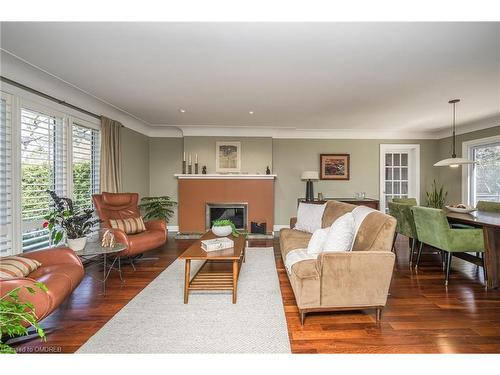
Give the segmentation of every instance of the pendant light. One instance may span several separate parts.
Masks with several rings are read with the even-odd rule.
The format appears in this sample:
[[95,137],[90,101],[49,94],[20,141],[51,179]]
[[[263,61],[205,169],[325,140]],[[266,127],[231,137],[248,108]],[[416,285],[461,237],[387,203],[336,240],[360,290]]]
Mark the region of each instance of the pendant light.
[[455,110],[456,103],[460,102],[460,99],[453,99],[448,102],[453,105],[453,114],[452,137],[452,153],[451,158],[441,160],[434,164],[434,166],[448,166],[453,168],[457,168],[461,165],[474,164],[475,162],[466,158],[458,158],[456,155],[456,108]]

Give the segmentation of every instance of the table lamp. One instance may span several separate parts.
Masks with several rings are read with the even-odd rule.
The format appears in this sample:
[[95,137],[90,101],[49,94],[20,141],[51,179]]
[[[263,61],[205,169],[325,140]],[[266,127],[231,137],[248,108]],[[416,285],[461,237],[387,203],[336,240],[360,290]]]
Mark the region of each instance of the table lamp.
[[317,171],[303,171],[301,177],[302,180],[306,180],[306,201],[312,201],[314,200],[313,181],[314,180],[319,180],[319,172]]

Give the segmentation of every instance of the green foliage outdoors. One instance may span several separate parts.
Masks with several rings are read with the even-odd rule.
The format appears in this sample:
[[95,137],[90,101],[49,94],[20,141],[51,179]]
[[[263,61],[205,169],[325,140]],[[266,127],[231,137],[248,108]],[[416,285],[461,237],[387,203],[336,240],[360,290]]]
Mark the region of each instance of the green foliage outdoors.
[[[49,167],[49,164],[39,164],[35,165],[22,165],[22,213],[23,219],[32,218],[42,218],[46,213],[52,203],[49,196],[45,191],[53,188],[52,180],[54,180],[53,169]],[[91,184],[91,165],[90,161],[73,163],[74,198],[75,206],[81,209],[92,207],[91,200],[92,193]]]
[[434,180],[432,185],[432,189],[430,192],[426,192],[427,204],[428,207],[442,209],[445,205],[446,198],[448,193],[443,190],[443,186],[442,186],[438,189],[437,185],[435,180]]
[[[0,353],[5,353],[16,354],[15,350],[10,346],[3,342],[3,337],[7,336],[12,337],[23,336],[28,334],[28,329],[31,325],[36,329],[38,336],[44,341],[45,335],[44,331],[38,323],[38,318],[35,312],[34,307],[30,302],[22,302],[18,296],[22,288],[26,289],[28,293],[33,294],[37,292],[34,287],[17,287],[5,295],[0,298]],[[43,292],[47,292],[46,286],[42,283],[36,283],[35,287]]]
[[156,197],[142,197],[139,207],[144,210],[144,219],[148,220],[153,219],[161,219],[167,221],[172,217],[174,212],[173,209],[176,206],[177,202],[171,200],[170,196],[160,196]]

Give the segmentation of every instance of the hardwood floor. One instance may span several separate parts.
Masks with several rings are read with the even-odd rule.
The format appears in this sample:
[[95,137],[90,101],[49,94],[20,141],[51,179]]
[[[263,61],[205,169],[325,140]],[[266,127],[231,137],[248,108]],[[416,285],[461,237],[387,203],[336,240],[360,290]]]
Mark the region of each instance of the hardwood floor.
[[[380,324],[375,323],[375,311],[308,314],[305,324],[301,326],[293,294],[279,251],[279,244],[277,240],[250,241],[250,246],[274,246],[276,262],[292,349],[293,353],[500,353],[500,290],[484,290],[481,269],[458,259],[453,259],[452,272],[449,287],[444,287],[440,256],[425,251],[418,271],[408,267],[408,244],[406,238],[399,238],[397,244],[397,260],[389,299]],[[191,240],[169,240],[166,246],[147,254],[157,256],[158,260],[138,263],[136,272],[129,266],[124,266],[125,284],[121,283],[117,274],[112,273],[108,283],[107,295],[103,297],[101,283],[88,276],[99,272],[98,268],[90,269],[81,284],[64,304],[43,322],[43,327],[55,330],[49,334],[45,343],[34,340],[17,346],[19,352],[73,352],[98,330],[169,265],[191,244]]]

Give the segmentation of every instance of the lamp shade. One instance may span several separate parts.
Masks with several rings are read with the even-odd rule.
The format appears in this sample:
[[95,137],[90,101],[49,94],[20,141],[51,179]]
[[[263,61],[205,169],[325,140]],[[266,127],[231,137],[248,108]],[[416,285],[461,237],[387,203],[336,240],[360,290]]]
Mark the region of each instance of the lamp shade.
[[446,166],[457,167],[461,165],[474,164],[475,164],[475,162],[465,158],[454,157],[450,158],[449,158],[441,160],[434,164],[434,166]]
[[302,171],[301,179],[304,180],[319,180],[319,172],[317,171],[304,171],[303,173]]

